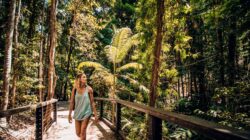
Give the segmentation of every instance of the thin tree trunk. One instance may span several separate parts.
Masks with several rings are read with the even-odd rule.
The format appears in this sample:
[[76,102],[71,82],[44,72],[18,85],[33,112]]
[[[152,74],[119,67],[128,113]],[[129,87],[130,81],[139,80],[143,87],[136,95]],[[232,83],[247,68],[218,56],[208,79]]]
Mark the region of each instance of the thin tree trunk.
[[184,98],[184,85],[183,76],[183,72],[181,75],[181,88],[182,94],[182,98]]
[[54,78],[55,72],[54,61],[55,55],[56,39],[56,8],[56,0],[52,0],[51,4],[50,15],[50,20],[49,24],[50,28],[50,39],[49,56],[49,60],[48,77],[48,93],[47,100],[51,100],[49,99],[53,98],[54,92]]
[[189,73],[190,73],[190,95],[191,101],[193,98],[192,99],[193,96],[193,77],[191,71],[191,69]]
[[[49,52],[48,54],[49,50],[49,43],[50,45],[49,40],[49,34],[47,34],[44,39],[45,39],[44,41],[45,43],[43,47],[43,55],[44,57],[43,62],[44,64],[48,64],[49,62]],[[44,65],[43,72],[43,84],[46,85],[48,85],[48,66],[46,65]],[[47,98],[48,91],[48,87],[46,86],[45,86],[43,90],[43,95],[42,95],[43,97],[42,98],[44,102]]]
[[236,29],[235,31],[236,27],[236,23],[235,18],[234,16],[230,21],[230,24],[231,30],[228,37],[228,64],[229,68],[228,70],[229,78],[228,82],[229,80],[229,86],[233,86],[235,81],[235,75],[236,71],[235,67],[236,57]]
[[15,16],[16,4],[16,0],[10,0],[10,6],[9,10],[8,25],[6,39],[5,49],[4,60],[4,67],[3,78],[4,76],[3,83],[3,96],[2,96],[4,101],[2,103],[1,110],[7,110],[8,105],[9,101],[9,97],[8,99],[9,94],[10,76],[12,61],[11,62],[12,56],[12,45],[13,41],[14,23]]
[[35,27],[37,15],[35,11],[38,9],[36,9],[37,7],[36,5],[38,1],[36,0],[30,0],[28,9],[30,10],[31,14],[29,18],[29,27],[27,36],[29,40],[29,41],[34,37],[35,33]]
[[162,44],[162,40],[163,34],[162,36],[163,24],[164,4],[164,0],[157,0],[157,21],[156,19],[157,27],[157,33],[155,45],[154,52],[154,61],[153,65],[152,70],[150,89],[150,100],[149,105],[153,107],[155,106],[155,103],[157,94],[156,89],[157,89],[157,85],[159,77],[160,61],[160,55]]
[[194,84],[195,92],[197,95],[198,92],[197,79],[195,74],[194,77]]
[[[63,96],[64,94],[63,99],[66,101],[68,99],[67,94],[67,88],[68,80],[68,76],[70,69],[70,65],[71,57],[73,50],[73,46],[74,42],[73,44],[73,38],[71,38],[76,36],[74,34],[72,37],[70,33],[70,35],[69,52],[67,58],[68,62],[67,60],[66,73],[67,74],[65,83],[64,88],[64,92]],[[77,12],[73,11],[73,15],[71,23],[71,28],[74,29],[74,27],[76,19],[76,13]]]
[[42,89],[43,83],[43,53],[44,47],[46,42],[45,37],[43,30],[44,22],[45,4],[45,1],[43,1],[43,8],[42,13],[40,19],[41,17],[41,24],[40,22],[41,28],[41,34],[42,34],[40,46],[39,59],[39,68],[38,75],[39,77],[38,76],[39,80],[39,101],[42,102],[43,100],[43,87]]
[[[154,60],[152,68],[151,82],[150,85],[150,97],[149,106],[154,107],[155,107],[156,100],[157,94],[157,86],[159,77],[160,65],[160,57],[162,45],[163,31],[163,24],[164,6],[164,0],[157,0],[157,16],[156,20],[157,30],[156,38],[154,52]],[[151,130],[156,128],[152,125],[155,125],[153,118],[150,116],[149,115],[148,122],[148,137],[149,139],[153,139],[152,136],[153,136],[151,132],[153,131]]]
[[187,86],[186,90],[188,98],[190,95],[190,82],[191,82],[190,78],[190,74],[191,73],[187,72],[187,82],[186,86]]
[[218,51],[217,51],[219,58],[217,59],[219,62],[219,73],[220,77],[219,82],[220,85],[224,86],[225,81],[224,78],[224,61],[223,48],[223,44],[222,29],[219,27],[217,27],[217,47]]
[[178,84],[177,82],[178,89],[177,87],[178,94],[178,98],[182,97],[180,95],[180,79],[178,77]]
[[11,94],[12,96],[11,108],[14,108],[15,106],[16,89],[16,85],[18,77],[17,68],[18,59],[17,61],[18,55],[18,50],[19,46],[18,41],[18,26],[20,14],[21,6],[21,0],[17,0],[17,5],[18,3],[17,7],[18,7],[16,14],[15,12],[15,17],[14,34],[14,45],[13,43],[14,49],[13,66],[14,75],[13,76],[13,82]]

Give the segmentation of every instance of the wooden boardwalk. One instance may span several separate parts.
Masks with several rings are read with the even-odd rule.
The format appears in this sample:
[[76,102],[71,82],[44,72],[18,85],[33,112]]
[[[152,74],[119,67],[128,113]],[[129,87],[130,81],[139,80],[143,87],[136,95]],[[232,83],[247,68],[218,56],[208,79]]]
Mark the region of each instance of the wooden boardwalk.
[[[54,123],[48,131],[44,135],[44,139],[47,140],[78,140],[81,138],[77,137],[77,136],[75,132],[75,126],[74,121],[70,124],[67,119],[68,117],[68,103],[66,102],[59,102],[58,105],[57,119],[57,123]],[[92,117],[87,128],[87,140],[116,140],[116,138],[113,131],[106,125],[101,121],[98,122],[100,123],[94,124],[93,122],[94,118]]]

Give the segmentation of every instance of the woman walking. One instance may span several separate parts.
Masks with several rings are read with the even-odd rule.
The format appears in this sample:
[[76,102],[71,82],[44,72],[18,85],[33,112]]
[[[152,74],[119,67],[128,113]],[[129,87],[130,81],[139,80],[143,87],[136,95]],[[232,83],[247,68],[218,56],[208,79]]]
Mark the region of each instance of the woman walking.
[[75,119],[75,123],[76,135],[81,138],[79,139],[82,140],[86,140],[86,131],[90,117],[94,112],[95,119],[95,123],[98,121],[96,108],[95,106],[93,94],[93,89],[89,86],[87,84],[87,78],[85,74],[83,72],[82,74],[78,74],[75,80],[75,82],[72,91],[72,95],[70,101],[69,114],[68,119],[69,123],[72,123],[72,118],[71,114],[74,109],[74,112],[73,119]]

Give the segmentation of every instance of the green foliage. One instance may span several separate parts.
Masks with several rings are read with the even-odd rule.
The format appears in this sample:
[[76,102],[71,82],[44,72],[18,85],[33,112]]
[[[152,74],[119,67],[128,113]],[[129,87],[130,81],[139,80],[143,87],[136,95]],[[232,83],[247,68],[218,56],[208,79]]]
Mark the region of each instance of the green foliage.
[[227,111],[215,110],[211,109],[206,112],[204,112],[198,109],[197,109],[193,111],[194,115],[195,115],[207,120],[217,122],[220,124],[225,125],[229,127],[233,127],[237,129],[249,129],[250,125],[248,121],[249,121],[249,116],[245,113],[237,113],[235,114]]
[[185,129],[181,128],[177,128],[174,132],[175,133],[170,134],[170,136],[168,136],[172,139],[179,140],[184,140],[191,139],[193,134],[192,133],[190,130]]
[[135,7],[136,1],[132,0],[116,0],[116,4],[115,2],[114,8],[115,16],[118,22],[117,23],[118,27],[126,27],[126,26],[132,29],[134,28],[136,14],[135,16]]
[[[91,67],[95,68],[94,74],[96,78],[101,76],[97,76],[97,75],[101,75],[106,85],[110,86],[110,92],[109,90],[110,93],[112,88],[113,89],[113,93],[111,94],[114,94],[115,89],[114,89],[116,85],[119,81],[117,82],[116,78],[119,77],[124,77],[122,76],[117,76],[124,73],[125,70],[130,69],[141,69],[142,65],[135,62],[129,63],[128,63],[124,65],[117,68],[116,69],[116,65],[122,63],[120,62],[124,62],[125,57],[133,45],[136,45],[137,41],[135,36],[138,36],[136,35],[132,36],[132,31],[128,28],[122,28],[118,30],[117,30],[113,38],[112,45],[110,45],[106,46],[104,50],[105,50],[106,56],[113,66],[111,69],[106,68],[102,65],[98,63],[89,61],[82,62],[78,65],[78,69],[89,67]],[[94,80],[94,77],[90,78]],[[132,79],[132,80],[136,81],[133,79]]]
[[[232,112],[237,112],[241,111],[241,106],[247,105],[249,101],[249,98],[250,84],[243,82],[239,82],[241,83],[236,83],[236,86],[234,87],[223,87],[217,88],[215,89],[215,93],[213,97],[212,96],[212,100],[217,106],[221,106],[222,108],[223,109]],[[244,109],[243,111],[245,111]]]
[[124,108],[122,108],[123,116],[122,114],[122,119],[121,123],[123,127],[121,128],[123,132],[127,133],[126,134],[126,138],[130,140],[137,139],[146,139],[146,135],[147,131],[146,129],[147,127],[145,121],[146,123],[145,115],[137,112],[138,111],[133,110],[129,110]]
[[16,97],[16,101],[17,101],[16,105],[18,106],[22,106],[36,104],[38,101],[38,99],[36,95],[32,95],[18,94]]

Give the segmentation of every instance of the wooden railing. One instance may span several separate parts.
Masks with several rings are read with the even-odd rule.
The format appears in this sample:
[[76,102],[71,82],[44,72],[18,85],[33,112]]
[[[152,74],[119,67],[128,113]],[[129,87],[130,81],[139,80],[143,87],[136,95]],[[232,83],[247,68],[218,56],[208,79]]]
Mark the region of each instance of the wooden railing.
[[107,125],[109,126],[119,135],[123,135],[121,129],[120,131],[121,125],[121,114],[122,116],[121,108],[123,107],[127,107],[149,115],[152,117],[152,123],[150,127],[152,128],[148,139],[153,140],[161,140],[162,138],[162,120],[167,121],[195,131],[197,132],[205,135],[212,138],[219,139],[228,140],[226,139],[245,140],[250,139],[250,132],[236,130],[236,129],[231,128],[224,126],[198,118],[181,114],[176,113],[164,110],[158,109],[144,105],[136,103],[129,102],[127,101],[114,99],[100,98],[95,98],[96,101],[100,102],[100,118],[104,117],[103,116],[103,102],[112,102],[116,104],[116,119],[115,124]]
[[[57,121],[57,99],[52,99],[48,101],[47,101],[32,105],[11,109],[5,111],[1,111],[0,114],[0,118],[1,118],[17,114],[23,112],[31,110],[35,110],[36,111],[35,116],[36,114],[36,118],[35,125],[36,123],[35,135],[35,139],[38,140],[42,140],[43,138],[43,132],[47,131],[52,124],[53,123]],[[49,118],[50,118],[51,113],[47,113],[47,117],[44,115],[46,115],[46,111],[49,112],[53,112],[53,119],[51,120],[45,120]]]

